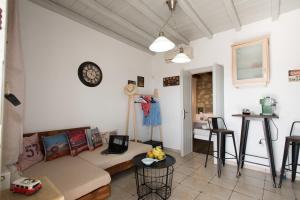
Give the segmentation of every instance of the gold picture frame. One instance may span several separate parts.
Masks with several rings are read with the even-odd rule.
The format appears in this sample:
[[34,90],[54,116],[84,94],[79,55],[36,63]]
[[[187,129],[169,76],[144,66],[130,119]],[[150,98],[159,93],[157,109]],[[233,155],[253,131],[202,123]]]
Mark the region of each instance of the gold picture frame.
[[233,85],[237,87],[251,85],[267,85],[269,81],[269,36],[264,36],[256,39],[242,42],[233,44],[232,46],[232,71]]

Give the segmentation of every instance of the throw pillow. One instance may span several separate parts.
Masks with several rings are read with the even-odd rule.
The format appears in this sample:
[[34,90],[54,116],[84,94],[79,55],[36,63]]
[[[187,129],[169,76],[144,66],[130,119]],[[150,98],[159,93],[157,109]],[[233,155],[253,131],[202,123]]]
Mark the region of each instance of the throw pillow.
[[107,145],[109,143],[109,139],[110,135],[117,135],[117,131],[115,130],[113,131],[105,132],[101,132],[102,141],[104,141]]
[[76,130],[67,132],[67,136],[69,141],[70,151],[71,149],[71,155],[74,156],[78,155],[79,153],[83,151],[88,150],[87,140],[85,134],[85,129],[80,129],[82,130]]
[[39,162],[43,160],[43,155],[40,148],[38,133],[33,135],[28,137],[23,137],[23,150],[19,157],[17,165],[18,169],[18,170],[22,171]]
[[102,146],[102,138],[99,132],[98,128],[94,128],[96,129],[86,129],[86,136],[89,149],[89,150],[93,150],[101,146]]
[[42,137],[43,144],[44,146],[45,156],[45,160],[48,161],[70,154],[70,150],[68,141],[67,137],[65,133],[61,133],[61,134],[54,135],[52,136],[48,136]]

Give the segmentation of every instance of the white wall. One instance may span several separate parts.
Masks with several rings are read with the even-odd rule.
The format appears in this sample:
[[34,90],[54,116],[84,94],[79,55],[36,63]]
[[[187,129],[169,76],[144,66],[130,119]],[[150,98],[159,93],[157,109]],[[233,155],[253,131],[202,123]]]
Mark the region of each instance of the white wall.
[[[122,132],[125,126],[125,120],[127,108],[127,99],[122,90],[128,79],[136,79],[137,75],[145,76],[146,87],[143,92],[152,92],[152,88],[158,88],[160,94],[163,129],[165,146],[174,149],[180,149],[181,139],[181,113],[180,86],[162,87],[162,77],[179,75],[182,69],[193,69],[211,66],[216,63],[224,65],[225,119],[229,127],[237,132],[240,132],[241,119],[231,117],[232,114],[240,113],[242,108],[248,108],[258,113],[260,112],[259,98],[269,94],[279,101],[277,112],[281,118],[275,121],[279,129],[279,140],[274,143],[274,148],[277,170],[281,161],[284,137],[288,134],[291,122],[300,118],[300,112],[298,108],[300,83],[289,83],[287,77],[287,71],[296,66],[300,66],[300,36],[300,29],[298,24],[300,19],[300,10],[281,15],[278,21],[265,20],[245,26],[238,32],[231,30],[217,34],[211,39],[201,39],[191,42],[194,49],[194,60],[187,65],[165,64],[162,54],[151,56],[79,24],[29,2],[26,0],[21,2],[21,23],[26,75],[25,132],[72,127],[86,125],[97,126],[105,130],[118,129]],[[237,89],[233,87],[231,75],[231,44],[243,40],[250,39],[270,33],[271,82],[267,87],[257,86]],[[104,74],[103,82],[97,88],[89,88],[85,86],[78,80],[77,71],[78,65],[87,59],[98,63]],[[247,152],[260,155],[266,155],[265,145],[258,145],[258,141],[263,135],[261,123],[257,121],[250,124],[249,140]]]
[[[182,68],[187,69],[192,69],[210,66],[216,63],[220,64],[224,66],[224,91],[225,119],[229,128],[235,130],[238,134],[240,131],[241,119],[233,118],[231,114],[240,113],[243,108],[248,108],[260,114],[259,99],[266,95],[270,95],[278,100],[278,106],[277,111],[280,119],[274,120],[279,128],[279,140],[273,143],[274,147],[276,166],[279,170],[282,157],[285,136],[289,134],[289,130],[292,122],[300,119],[300,112],[299,108],[300,96],[300,83],[292,83],[288,82],[288,70],[300,65],[300,36],[300,28],[299,24],[300,18],[300,10],[281,15],[278,21],[273,22],[269,19],[261,21],[242,27],[242,30],[238,32],[231,30],[214,35],[213,39],[201,39],[191,42],[191,45],[194,49],[194,58],[191,63],[180,66],[173,64],[165,64],[162,55],[157,55],[153,60],[152,66],[153,80],[156,87],[160,87],[162,99],[161,99],[163,118],[163,127],[165,135],[166,146],[180,150],[180,125],[181,121],[180,102],[180,87],[172,87],[162,88],[162,77],[168,76],[179,75]],[[259,86],[248,87],[237,89],[232,85],[231,70],[231,45],[236,42],[262,36],[270,33],[270,47],[271,79],[270,83],[267,87]],[[266,156],[265,145],[259,145],[258,140],[263,137],[261,125],[260,121],[254,121],[250,125],[247,153],[249,153]],[[233,152],[229,146],[229,151]]]
[[6,31],[6,18],[7,12],[6,14],[7,6],[7,1],[5,0],[0,0],[0,7],[2,10],[2,30],[0,30],[0,173],[1,171],[2,161],[1,157],[2,149],[2,136],[3,118],[3,114],[4,88],[4,69],[5,55],[5,51]]
[[[123,92],[123,88],[127,83],[128,79],[136,80],[138,74],[145,77],[145,88],[139,88],[141,92],[152,92],[150,84],[150,77],[151,69],[150,62],[151,56],[145,53],[95,31],[48,10],[40,7],[26,0],[20,1],[22,41],[25,65],[26,77],[26,84],[25,121],[24,126],[25,132],[40,131],[83,126],[88,125],[93,126],[97,126],[102,130],[112,130],[117,129],[124,134],[128,99]],[[80,82],[77,75],[77,70],[80,64],[85,61],[92,61],[98,64],[102,70],[103,74],[103,78],[102,82],[98,87],[92,88],[87,87]]]

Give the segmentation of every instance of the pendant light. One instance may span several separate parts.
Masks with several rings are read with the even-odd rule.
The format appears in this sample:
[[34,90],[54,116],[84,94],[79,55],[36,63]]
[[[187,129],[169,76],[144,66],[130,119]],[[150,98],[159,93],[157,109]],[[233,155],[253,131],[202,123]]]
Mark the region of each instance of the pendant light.
[[149,47],[150,50],[156,52],[165,52],[170,50],[174,48],[175,46],[175,44],[170,40],[164,36],[164,32],[160,32],[159,35],[159,37],[154,40],[154,41]]
[[175,7],[177,3],[177,0],[167,0],[167,2],[166,2],[168,6],[170,11],[171,11],[171,15],[170,16],[162,27],[159,33],[159,37],[155,39],[151,45],[149,47],[150,50],[154,52],[165,52],[170,50],[174,48],[175,46],[175,44],[170,40],[164,36],[164,32],[162,31],[165,26],[166,26],[173,15],[173,11],[175,10]]
[[179,52],[172,60],[173,63],[187,63],[191,61],[191,60],[184,52],[184,51],[183,47],[180,47],[179,50]]

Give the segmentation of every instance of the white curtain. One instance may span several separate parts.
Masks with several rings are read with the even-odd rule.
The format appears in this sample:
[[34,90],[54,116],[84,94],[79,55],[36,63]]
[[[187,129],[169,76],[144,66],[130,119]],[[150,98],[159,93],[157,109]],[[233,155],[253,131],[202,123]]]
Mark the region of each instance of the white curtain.
[[17,160],[22,148],[23,122],[24,100],[24,82],[24,72],[23,61],[20,37],[19,10],[19,0],[8,0],[8,10],[7,38],[6,55],[6,59],[5,80],[8,86],[10,93],[14,94],[21,102],[21,105],[16,107],[12,105],[9,101],[5,100],[4,103],[4,119],[2,143],[3,144],[2,155],[2,163],[6,166],[14,164]]

